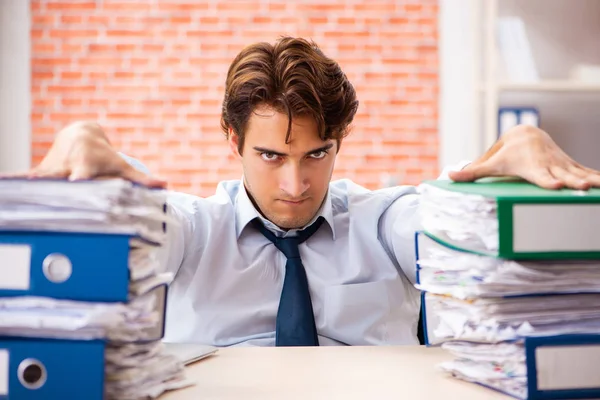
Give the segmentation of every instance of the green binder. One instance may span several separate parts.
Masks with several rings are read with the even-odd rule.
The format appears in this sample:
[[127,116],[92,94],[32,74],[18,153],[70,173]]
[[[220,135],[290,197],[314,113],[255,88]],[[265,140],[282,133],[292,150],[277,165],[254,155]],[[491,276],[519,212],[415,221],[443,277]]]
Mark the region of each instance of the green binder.
[[524,181],[495,179],[488,179],[470,183],[445,180],[425,181],[422,185],[421,218],[425,232],[430,236],[445,244],[462,250],[509,259],[585,259],[600,258],[600,189],[595,188],[585,191],[565,189],[547,190]]

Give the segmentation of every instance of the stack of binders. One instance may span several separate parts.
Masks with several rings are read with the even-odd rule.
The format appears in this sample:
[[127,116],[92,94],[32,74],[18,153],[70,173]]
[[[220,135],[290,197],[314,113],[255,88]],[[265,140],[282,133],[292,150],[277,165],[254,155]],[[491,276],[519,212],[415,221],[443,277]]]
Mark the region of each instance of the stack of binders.
[[422,230],[416,234],[417,288],[422,291],[422,307],[426,345],[438,345],[450,352],[455,358],[440,365],[441,369],[455,377],[491,388],[521,399],[600,398],[600,218],[600,190],[545,190],[525,182],[505,179],[489,179],[471,183],[458,183],[447,181],[426,181],[421,186],[420,214]]
[[161,272],[160,258],[168,222],[165,211],[165,193],[160,190],[153,190],[119,179],[99,181],[30,180],[2,179],[0,183],[0,399],[140,399],[155,398],[165,391],[189,385],[185,378],[183,366],[175,357],[166,354],[161,341],[164,331],[167,288],[172,276]]

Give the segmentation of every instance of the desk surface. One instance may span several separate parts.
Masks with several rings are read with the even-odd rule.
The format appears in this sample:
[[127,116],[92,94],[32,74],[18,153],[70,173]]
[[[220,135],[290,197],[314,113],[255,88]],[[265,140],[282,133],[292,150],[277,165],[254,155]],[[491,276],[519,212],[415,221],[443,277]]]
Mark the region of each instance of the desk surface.
[[274,399],[342,399],[346,400],[361,399],[446,399],[477,400],[511,399],[506,396],[480,386],[449,377],[435,368],[436,364],[452,357],[438,348],[428,348],[416,346],[394,347],[327,347],[305,348],[221,348],[215,355],[190,365],[187,370],[188,377],[195,381],[196,385],[161,395],[160,400],[253,399],[267,400]]

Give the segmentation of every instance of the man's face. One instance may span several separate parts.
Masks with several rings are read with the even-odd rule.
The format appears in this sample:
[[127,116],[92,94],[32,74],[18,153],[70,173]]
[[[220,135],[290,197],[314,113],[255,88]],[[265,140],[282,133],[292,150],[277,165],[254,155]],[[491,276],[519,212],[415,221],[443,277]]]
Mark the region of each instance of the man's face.
[[238,136],[230,134],[230,145],[232,152],[242,161],[246,188],[261,213],[272,222],[283,229],[301,228],[315,216],[326,195],[334,167],[337,145],[334,140],[323,141],[319,138],[317,124],[312,117],[293,117],[290,142],[286,144],[285,140],[288,127],[288,116],[267,107],[258,107],[248,121],[242,153],[238,152]]

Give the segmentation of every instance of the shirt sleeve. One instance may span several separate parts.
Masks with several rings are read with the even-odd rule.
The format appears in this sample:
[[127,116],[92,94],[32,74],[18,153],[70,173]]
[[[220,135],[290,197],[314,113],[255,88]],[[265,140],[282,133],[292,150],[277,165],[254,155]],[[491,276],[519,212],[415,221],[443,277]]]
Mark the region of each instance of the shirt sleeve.
[[[190,207],[186,207],[186,202],[181,200],[190,196],[174,192],[170,192],[167,197],[167,207],[166,209],[168,222],[166,228],[166,239],[158,254],[159,261],[161,265],[161,272],[169,272],[176,276],[185,257],[186,250],[190,245],[190,240],[194,228],[190,214]],[[149,170],[142,162],[123,153],[117,153],[132,166],[143,173],[150,174]],[[187,204],[191,204],[188,200]]]
[[[382,216],[379,226],[379,232],[382,243],[388,253],[396,262],[398,268],[413,284],[416,283],[416,266],[415,233],[422,228],[419,215],[419,193],[410,193],[400,197],[391,204]],[[449,179],[447,174],[451,171],[461,170],[471,162],[468,161],[462,161],[459,163],[445,168],[437,179]]]

